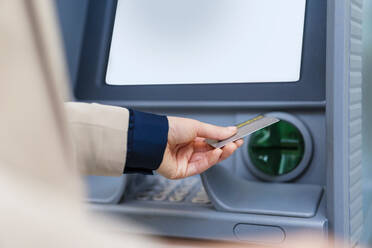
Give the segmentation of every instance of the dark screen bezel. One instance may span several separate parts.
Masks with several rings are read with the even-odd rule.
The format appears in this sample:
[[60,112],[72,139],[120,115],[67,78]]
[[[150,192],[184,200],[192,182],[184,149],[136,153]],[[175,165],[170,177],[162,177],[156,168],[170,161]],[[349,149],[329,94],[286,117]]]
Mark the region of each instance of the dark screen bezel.
[[75,96],[78,100],[89,101],[114,101],[158,103],[175,102],[281,102],[321,102],[325,101],[326,47],[326,0],[307,0],[306,9],[300,81],[294,82],[238,83],[198,84],[150,85],[132,85],[114,86],[106,84],[105,79],[115,15],[117,0],[91,0],[89,3],[84,32],[84,36],[80,56],[78,73],[74,91]]

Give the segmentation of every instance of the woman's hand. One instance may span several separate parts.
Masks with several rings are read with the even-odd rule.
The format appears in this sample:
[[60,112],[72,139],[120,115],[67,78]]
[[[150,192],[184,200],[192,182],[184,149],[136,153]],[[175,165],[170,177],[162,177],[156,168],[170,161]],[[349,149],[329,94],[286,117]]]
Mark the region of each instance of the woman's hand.
[[178,179],[200,174],[215,164],[227,158],[239,147],[243,144],[243,140],[238,140],[228,144],[221,149],[216,149],[209,145],[204,141],[206,138],[218,140],[222,140],[230,137],[237,132],[237,127],[221,127],[208,124],[192,119],[173,117],[168,117],[169,124],[168,141],[164,154],[163,160],[157,172],[167,178],[174,179]]

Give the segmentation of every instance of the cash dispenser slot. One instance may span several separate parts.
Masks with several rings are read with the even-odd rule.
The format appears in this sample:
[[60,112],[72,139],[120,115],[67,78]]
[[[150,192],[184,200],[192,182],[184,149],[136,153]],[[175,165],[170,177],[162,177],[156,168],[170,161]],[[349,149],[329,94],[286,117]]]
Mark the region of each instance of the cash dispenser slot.
[[317,185],[294,184],[286,183],[265,183],[245,180],[237,177],[221,166],[214,166],[202,175],[202,181],[205,189],[211,201],[216,209],[220,211],[240,213],[260,214],[282,216],[309,218],[315,216],[323,191],[322,187]]

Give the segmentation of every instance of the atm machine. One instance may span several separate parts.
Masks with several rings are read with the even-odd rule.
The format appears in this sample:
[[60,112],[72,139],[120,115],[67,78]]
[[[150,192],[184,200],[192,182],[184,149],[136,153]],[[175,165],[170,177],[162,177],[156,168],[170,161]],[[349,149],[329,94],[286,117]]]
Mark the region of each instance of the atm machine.
[[109,213],[119,219],[128,218],[148,227],[145,233],[165,236],[258,243],[283,244],[295,238],[299,231],[310,231],[323,235],[336,235],[356,246],[362,232],[361,155],[362,20],[363,0],[177,0],[111,0],[67,1],[57,2],[76,101],[95,102],[133,108],[149,112],[193,118],[218,125],[230,125],[244,121],[260,113],[278,117],[280,122],[257,132],[246,138],[245,143],[232,157],[198,176],[172,182],[157,175],[124,175],[120,178],[88,177],[89,200],[94,211]]

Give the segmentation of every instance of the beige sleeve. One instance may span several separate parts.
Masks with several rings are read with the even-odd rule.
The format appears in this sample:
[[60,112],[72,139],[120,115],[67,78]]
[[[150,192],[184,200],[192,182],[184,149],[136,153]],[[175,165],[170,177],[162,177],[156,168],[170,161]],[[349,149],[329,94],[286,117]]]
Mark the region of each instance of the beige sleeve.
[[119,176],[123,174],[126,159],[127,145],[127,135],[129,116],[129,112],[126,108],[96,104],[70,102],[64,104],[67,112],[68,124],[71,133],[75,160],[81,172],[87,175],[114,176]]

